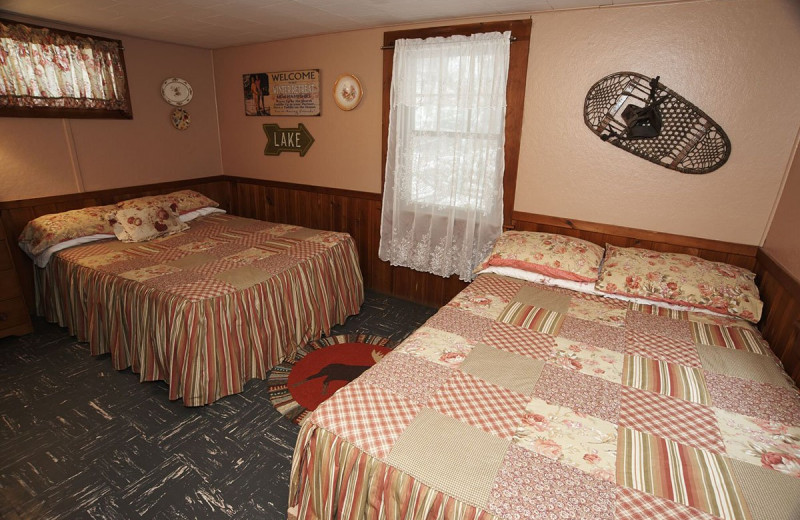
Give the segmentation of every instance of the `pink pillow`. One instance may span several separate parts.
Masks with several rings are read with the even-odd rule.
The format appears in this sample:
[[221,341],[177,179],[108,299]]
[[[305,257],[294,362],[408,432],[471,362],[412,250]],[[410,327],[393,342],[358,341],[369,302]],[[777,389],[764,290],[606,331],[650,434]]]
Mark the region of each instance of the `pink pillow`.
[[475,273],[490,266],[511,267],[562,279],[583,282],[594,282],[598,277],[599,268],[603,255],[603,248],[595,244],[576,238],[556,234],[522,231],[506,231],[497,240],[490,255],[476,268]]

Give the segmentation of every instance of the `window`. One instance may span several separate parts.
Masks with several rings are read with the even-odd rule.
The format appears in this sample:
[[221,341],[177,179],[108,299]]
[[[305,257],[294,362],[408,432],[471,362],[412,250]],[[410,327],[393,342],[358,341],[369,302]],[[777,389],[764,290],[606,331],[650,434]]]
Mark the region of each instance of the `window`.
[[[514,198],[531,21],[525,20],[385,33],[384,44],[390,48],[384,56],[384,195],[379,257],[391,263],[443,276],[458,274],[462,280],[471,280],[473,268],[483,259],[505,224],[510,224]],[[511,46],[510,37],[519,42]]]
[[0,116],[34,117],[131,118],[132,114],[122,46],[120,41],[31,25],[0,19]]
[[[504,99],[507,74],[507,62],[494,67],[495,56],[488,48],[479,46],[469,57],[460,53],[458,42],[452,42],[452,49],[433,56],[422,47],[410,51],[404,72],[408,80],[405,94],[409,99],[398,100],[393,108],[398,112],[396,119],[409,118],[409,132],[396,138],[405,140],[395,145],[405,150],[397,167],[403,170],[405,187],[400,191],[406,203],[427,205],[446,211],[452,208],[464,210],[476,209],[485,215],[500,207],[501,200],[494,195],[502,191],[504,120],[504,100],[492,97],[499,93]],[[470,84],[466,79],[478,76],[491,77]],[[498,175],[483,175],[487,170],[498,171]],[[453,172],[452,177],[441,172]]]

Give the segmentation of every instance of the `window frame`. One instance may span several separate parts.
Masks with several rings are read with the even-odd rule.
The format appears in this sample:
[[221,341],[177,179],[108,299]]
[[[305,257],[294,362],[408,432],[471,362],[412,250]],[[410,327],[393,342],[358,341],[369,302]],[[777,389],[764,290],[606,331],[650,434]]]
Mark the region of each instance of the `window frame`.
[[394,42],[399,39],[415,38],[446,37],[457,35],[469,35],[477,33],[510,31],[512,38],[510,49],[506,99],[505,135],[504,152],[505,164],[503,180],[503,227],[507,229],[512,227],[513,214],[521,137],[530,39],[532,24],[531,19],[525,19],[413,29],[385,32],[383,43],[383,79],[381,193],[384,189],[389,127],[391,87],[393,70]]
[[119,51],[120,61],[124,80],[125,100],[126,109],[120,109],[114,110],[99,108],[35,107],[0,106],[0,117],[56,118],[95,119],[133,119],[128,78],[124,55],[124,47],[121,40],[54,28],[0,17],[0,21],[4,24],[22,25],[34,29],[46,29],[52,33],[75,38],[82,38],[115,43]]

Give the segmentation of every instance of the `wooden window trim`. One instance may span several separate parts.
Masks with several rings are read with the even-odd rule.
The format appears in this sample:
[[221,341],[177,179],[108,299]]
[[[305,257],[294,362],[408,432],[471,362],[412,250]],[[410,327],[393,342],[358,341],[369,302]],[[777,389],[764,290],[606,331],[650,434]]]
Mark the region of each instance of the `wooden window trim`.
[[512,224],[524,106],[529,48],[532,23],[530,19],[525,19],[414,29],[385,32],[383,43],[383,93],[382,128],[382,163],[381,192],[384,188],[389,126],[390,94],[393,66],[394,46],[395,40],[410,38],[446,37],[456,35],[469,35],[477,33],[510,31],[513,39],[510,49],[507,91],[507,101],[505,125],[505,142],[504,146],[505,166],[503,182],[503,228],[510,228]]
[[128,77],[124,55],[124,48],[121,40],[108,38],[99,36],[49,27],[0,17],[0,22],[7,24],[23,25],[37,29],[46,29],[53,33],[73,37],[78,37],[115,43],[120,51],[120,61],[125,81],[125,97],[128,110],[114,110],[83,108],[44,107],[0,107],[0,117],[60,118],[91,119],[133,119]]

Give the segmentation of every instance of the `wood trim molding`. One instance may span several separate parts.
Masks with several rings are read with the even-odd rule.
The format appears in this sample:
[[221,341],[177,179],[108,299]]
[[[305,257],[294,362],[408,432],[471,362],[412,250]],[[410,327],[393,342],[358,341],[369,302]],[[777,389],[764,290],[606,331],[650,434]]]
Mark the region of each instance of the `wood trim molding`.
[[[469,35],[477,33],[511,31],[514,42],[526,41],[530,40],[532,22],[531,19],[521,19],[517,20],[511,20],[442,26],[389,31],[384,33],[383,50],[392,50],[391,48],[398,39],[440,37],[447,37],[455,35]],[[527,32],[525,26],[529,27]]]
[[612,236],[624,237],[640,241],[654,242],[674,245],[690,249],[703,249],[725,253],[755,257],[758,246],[735,243],[667,233],[593,222],[514,211],[514,223],[534,223],[553,227]]
[[786,371],[799,386],[800,384],[800,281],[791,274],[762,248],[758,248],[756,272],[760,295],[764,305],[763,316],[759,327],[765,339],[769,342],[772,349],[782,362]]
[[311,185],[291,183],[263,179],[259,179],[237,176],[222,176],[221,179],[229,180],[235,184],[239,183],[263,186],[291,190],[303,191],[336,196],[381,201],[382,197],[381,193],[366,192],[360,191]]
[[514,211],[513,229],[555,233],[577,237],[605,247],[606,243],[622,247],[637,247],[659,251],[689,254],[713,261],[723,262],[754,270],[756,265],[757,246],[741,244],[627,227]]
[[767,252],[763,248],[759,247],[756,256],[759,266],[772,274],[783,288],[795,299],[800,301],[800,280],[791,275],[788,271]]

